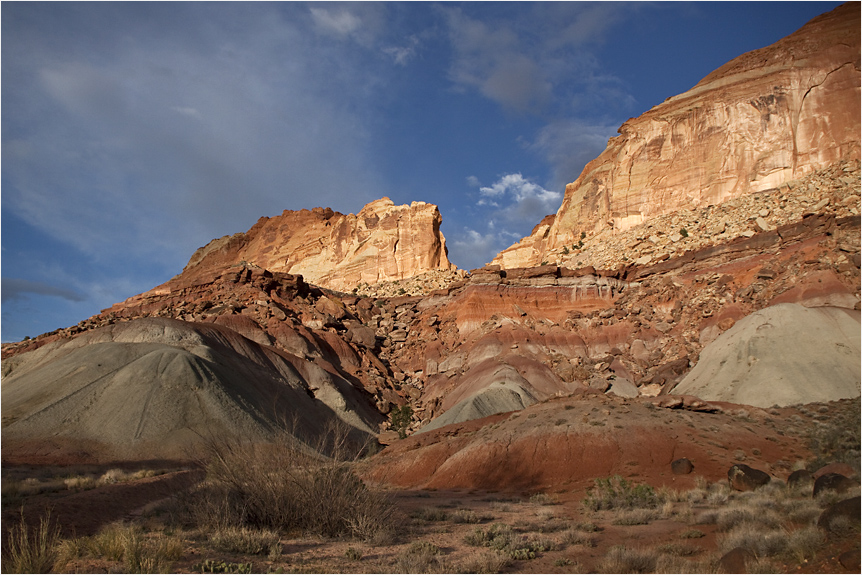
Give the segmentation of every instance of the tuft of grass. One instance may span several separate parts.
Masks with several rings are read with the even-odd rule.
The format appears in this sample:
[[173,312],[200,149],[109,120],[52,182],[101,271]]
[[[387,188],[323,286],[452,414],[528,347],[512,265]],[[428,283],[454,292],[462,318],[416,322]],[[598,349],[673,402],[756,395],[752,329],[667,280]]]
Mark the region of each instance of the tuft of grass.
[[634,509],[623,509],[616,512],[615,516],[612,520],[612,524],[617,525],[631,526],[636,525],[647,525],[658,517],[658,513],[654,509],[636,508]]
[[460,524],[475,524],[479,523],[483,520],[475,511],[467,509],[458,509],[452,515],[452,522]]
[[230,527],[220,529],[211,534],[209,538],[211,544],[218,550],[222,551],[256,555],[267,553],[275,546],[279,545],[279,535],[273,531],[266,529],[253,529],[245,527]]
[[682,532],[679,536],[680,538],[685,539],[690,539],[701,538],[705,536],[705,534],[703,531],[696,529],[692,529]]
[[426,573],[449,572],[451,571],[442,555],[441,549],[432,543],[425,541],[415,541],[404,551],[396,557],[395,568],[397,572],[406,573]]
[[50,512],[41,518],[38,527],[32,531],[27,525],[22,507],[20,514],[20,522],[8,530],[7,540],[2,559],[3,571],[9,573],[49,573],[58,559],[57,546],[59,539],[59,527],[51,524]]
[[444,509],[429,507],[422,507],[417,509],[409,515],[413,518],[428,522],[436,522],[445,521],[449,518],[447,513]]
[[510,564],[510,560],[508,556],[499,552],[488,550],[481,550],[472,554],[457,565],[456,571],[460,573],[474,573],[478,574],[493,573],[501,573]]
[[610,548],[608,552],[597,565],[597,571],[600,573],[651,573],[655,571],[659,554],[656,551],[647,549],[634,549],[619,545]]

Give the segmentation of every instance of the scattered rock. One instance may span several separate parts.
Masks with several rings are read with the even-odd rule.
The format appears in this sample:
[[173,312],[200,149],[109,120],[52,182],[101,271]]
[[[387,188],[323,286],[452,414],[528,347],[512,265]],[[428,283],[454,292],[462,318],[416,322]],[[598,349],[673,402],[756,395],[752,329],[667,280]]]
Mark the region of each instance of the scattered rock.
[[675,460],[671,463],[671,467],[672,471],[675,475],[682,475],[689,474],[693,471],[694,467],[693,463],[689,459],[685,458],[682,458]]
[[860,514],[862,514],[862,505],[860,505],[860,496],[846,499],[833,504],[826,508],[821,514],[817,523],[818,527],[828,532],[834,533],[838,535],[848,535],[854,528],[858,531],[860,523]]
[[755,559],[755,555],[750,551],[742,547],[736,547],[722,556],[719,561],[719,565],[721,573],[747,573],[747,564]]
[[733,490],[741,491],[752,491],[768,483],[771,479],[768,474],[760,470],[752,468],[744,464],[735,464],[728,470],[728,479]]
[[852,572],[860,572],[860,568],[862,568],[862,556],[860,553],[860,549],[856,549],[850,550],[843,553],[838,557],[839,562],[844,568],[849,570]]
[[823,475],[830,473],[837,473],[849,477],[857,475],[855,469],[851,466],[845,463],[835,462],[836,463],[831,463],[824,466],[815,471],[812,475],[814,480]]
[[813,492],[813,496],[816,497],[822,492],[826,490],[832,490],[840,494],[845,493],[858,485],[857,482],[843,475],[836,473],[826,473],[816,478],[814,482]]
[[804,468],[791,473],[787,480],[787,485],[791,488],[812,486],[814,480],[812,473]]

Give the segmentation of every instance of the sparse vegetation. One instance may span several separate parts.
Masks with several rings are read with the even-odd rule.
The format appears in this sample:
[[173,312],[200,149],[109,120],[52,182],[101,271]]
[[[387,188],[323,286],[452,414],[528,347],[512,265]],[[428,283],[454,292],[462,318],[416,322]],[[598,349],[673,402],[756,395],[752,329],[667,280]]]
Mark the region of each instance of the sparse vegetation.
[[406,433],[409,426],[412,421],[413,412],[412,408],[408,403],[403,406],[394,408],[391,413],[391,428],[396,431],[401,439],[406,438]]
[[585,508],[595,511],[606,509],[628,509],[643,508],[648,509],[655,508],[659,503],[659,499],[652,487],[645,484],[634,484],[617,475],[609,478],[600,478],[595,480],[595,486],[589,490],[584,502]]
[[23,508],[20,514],[20,522],[9,529],[2,563],[3,571],[7,573],[47,573],[51,571],[57,558],[57,546],[59,538],[59,530],[57,526],[52,524],[49,513],[40,520],[38,528],[33,529],[29,528],[25,520]]

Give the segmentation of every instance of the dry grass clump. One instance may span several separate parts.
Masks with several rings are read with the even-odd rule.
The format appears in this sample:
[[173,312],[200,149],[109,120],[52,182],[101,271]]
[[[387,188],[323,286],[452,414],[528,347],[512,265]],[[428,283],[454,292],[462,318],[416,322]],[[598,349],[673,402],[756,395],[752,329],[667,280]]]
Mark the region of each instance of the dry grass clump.
[[252,529],[245,527],[230,527],[215,531],[209,537],[210,542],[217,550],[256,555],[272,552],[274,548],[280,548],[279,535],[273,531],[266,529]]
[[659,556],[655,550],[639,548],[628,548],[621,545],[617,545],[610,548],[608,552],[597,565],[597,572],[602,573],[653,573],[656,569],[656,567]]
[[87,556],[112,561],[123,561],[126,572],[133,573],[163,573],[170,572],[172,563],[182,557],[183,553],[182,541],[175,537],[169,537],[162,534],[152,537],[146,537],[140,528],[119,524],[111,524],[92,537],[77,538],[64,541],[60,547],[60,555],[64,563]]
[[402,573],[433,573],[450,572],[452,571],[444,557],[441,549],[432,543],[425,541],[416,541],[410,544],[408,548],[397,556],[395,562],[395,572]]
[[478,550],[467,558],[460,561],[456,566],[456,572],[461,573],[491,574],[496,573],[501,573],[511,562],[508,556],[502,553],[490,550]]
[[557,548],[557,544],[552,540],[533,533],[522,535],[516,533],[511,526],[500,523],[495,523],[485,529],[478,527],[472,532],[465,536],[464,541],[469,545],[477,547],[486,547],[507,554],[511,559],[520,560],[527,560],[534,559],[538,553],[550,551]]
[[277,444],[246,444],[234,441],[211,442],[206,463],[207,479],[180,502],[182,510],[181,516],[194,525],[209,530],[247,527],[280,531],[296,531],[329,537],[352,536],[371,543],[380,544],[393,540],[396,533],[394,508],[384,494],[368,488],[354,472],[352,462],[336,452],[336,457],[325,457],[319,453],[285,442]]
[[20,522],[8,530],[2,557],[2,571],[8,573],[47,573],[51,571],[58,557],[57,552],[57,546],[59,539],[59,528],[51,523],[50,514],[46,514],[40,521],[39,526],[35,529],[30,529],[24,519],[23,509],[20,516]]
[[624,509],[617,512],[612,520],[612,524],[628,526],[637,525],[645,525],[650,523],[659,517],[659,513],[652,509],[637,508],[633,509]]

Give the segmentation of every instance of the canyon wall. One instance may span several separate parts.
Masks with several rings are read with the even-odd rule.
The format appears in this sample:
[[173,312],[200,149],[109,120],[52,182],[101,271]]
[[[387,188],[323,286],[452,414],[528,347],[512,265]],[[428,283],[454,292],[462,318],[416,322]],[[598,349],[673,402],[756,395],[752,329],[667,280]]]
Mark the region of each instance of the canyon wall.
[[455,268],[448,260],[445,239],[440,230],[441,216],[437,206],[423,202],[397,206],[387,197],[367,204],[358,214],[343,215],[328,208],[294,211],[286,210],[279,216],[261,219],[247,232],[219,238],[196,251],[182,273],[188,275],[245,262],[273,271],[301,275],[309,283],[340,291],[351,291],[361,283],[366,284],[405,279],[433,270],[450,270]]
[[802,29],[770,46],[744,54],[711,73],[689,91],[666,100],[639,117],[626,121],[601,155],[587,165],[577,180],[566,187],[565,198],[555,217],[546,218],[530,235],[501,253],[491,262],[506,268],[530,266],[553,260],[548,252],[577,244],[582,239],[603,230],[623,231],[662,214],[714,205],[733,198],[773,189],[841,160],[860,157],[860,4],[848,3],[810,21]]

